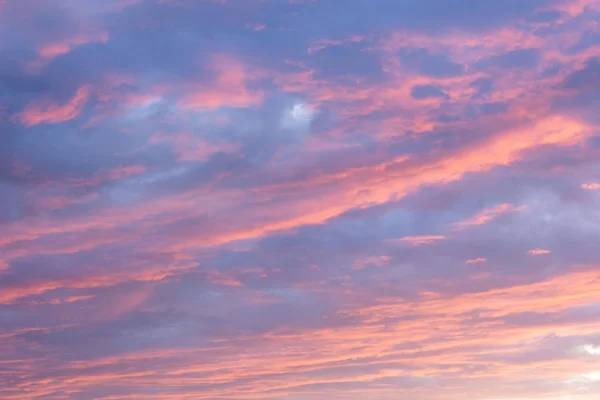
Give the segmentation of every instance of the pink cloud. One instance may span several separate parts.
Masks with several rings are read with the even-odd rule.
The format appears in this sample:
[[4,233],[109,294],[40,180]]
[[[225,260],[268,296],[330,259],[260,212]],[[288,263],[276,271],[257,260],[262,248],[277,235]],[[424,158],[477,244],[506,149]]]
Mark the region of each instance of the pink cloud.
[[57,210],[62,209],[74,204],[82,204],[93,200],[99,198],[98,193],[92,193],[81,196],[71,196],[67,194],[58,194],[54,195],[50,194],[42,195],[43,190],[40,190],[31,194],[31,197],[40,196],[35,201],[35,206],[38,211]]
[[582,188],[588,190],[600,190],[600,183],[587,183],[581,185]]
[[542,249],[537,248],[539,249],[533,249],[528,251],[528,254],[533,255],[542,255],[551,253],[552,252],[550,250]]
[[[242,151],[263,144],[252,135],[228,134],[246,121],[215,110],[221,107],[257,107],[263,104],[262,71],[231,56],[215,57],[208,66],[215,78],[202,84],[169,74],[181,67],[177,62],[155,75],[155,65],[140,67],[137,61],[129,72],[105,72],[106,83],[93,85],[95,109],[86,110],[97,131],[122,134],[101,168],[94,149],[86,177],[27,187],[26,204],[0,216],[0,300],[14,308],[17,324],[0,329],[0,352],[11,387],[0,389],[0,397],[9,399],[66,397],[144,398],[177,399],[357,398],[388,400],[400,398],[554,398],[574,376],[593,376],[595,365],[561,347],[598,333],[598,321],[580,310],[596,301],[599,291],[598,270],[555,276],[534,273],[536,258],[523,259],[519,269],[501,261],[486,269],[485,249],[492,248],[499,259],[514,252],[503,232],[520,232],[519,243],[537,243],[519,225],[555,211],[532,209],[527,221],[511,218],[506,230],[464,230],[459,239],[438,248],[445,235],[406,236],[384,242],[392,257],[379,255],[381,227],[387,235],[405,231],[386,212],[406,195],[428,196],[426,187],[455,195],[461,212],[473,204],[505,203],[483,210],[473,209],[451,228],[460,229],[487,224],[524,208],[510,203],[523,186],[534,192],[542,175],[544,191],[557,182],[559,192],[583,158],[585,140],[598,130],[577,117],[556,114],[559,81],[585,58],[562,51],[581,39],[580,31],[555,42],[528,29],[501,28],[490,33],[449,32],[445,35],[402,32],[389,41],[368,34],[368,42],[385,49],[385,83],[330,81],[299,61],[279,60],[302,72],[271,73],[268,88],[287,98],[298,97],[322,114],[324,123],[297,140],[268,142],[278,149],[275,156],[243,159]],[[541,63],[530,71],[507,71],[493,77],[493,90],[480,100],[471,82],[488,75],[472,67],[478,60],[520,47],[539,48]],[[403,70],[397,63],[399,47],[427,48],[466,65],[465,76],[438,79]],[[407,229],[432,233],[457,210],[444,198],[434,204],[444,211],[406,201],[401,211],[412,214]],[[67,121],[79,116],[90,94],[60,105],[37,100],[26,126]],[[239,155],[240,163],[220,163],[208,174],[173,175],[172,171],[189,170],[220,152]],[[416,84],[441,85],[452,99],[414,102],[409,89]],[[330,44],[346,44],[336,35],[300,48],[290,48],[284,55],[300,60]],[[477,110],[484,101],[511,103],[507,113],[465,118],[464,109]],[[48,60],[72,50],[79,42],[66,40],[35,48]],[[538,161],[562,162],[563,157],[539,158],[545,151],[575,154],[576,162],[538,171]],[[34,181],[41,162],[24,158],[34,167],[13,162],[13,177]],[[111,40],[120,40],[134,30],[134,44],[152,29],[163,29],[158,18],[156,25],[128,26]],[[510,193],[480,191],[478,183],[498,178],[511,180]],[[119,5],[140,4],[140,11],[185,1],[118,1]],[[111,181],[117,188],[135,192],[134,203],[114,202]],[[189,111],[210,111],[211,122],[195,127],[198,116]],[[156,102],[168,108],[167,119],[152,118]],[[559,385],[532,382],[526,377],[531,371]],[[545,25],[570,30],[566,16]],[[545,69],[552,63],[564,63],[554,77]],[[573,400],[596,399],[582,388]],[[173,13],[173,22],[202,2]],[[119,146],[130,139],[136,145],[131,154]],[[266,106],[255,115],[277,119]],[[112,157],[129,154],[136,166]],[[576,261],[594,254],[565,254]],[[567,219],[565,227],[577,229],[577,219]],[[598,191],[597,183],[585,183],[581,188]],[[204,278],[189,283],[188,271]],[[114,319],[109,325],[81,322]],[[532,249],[530,255],[548,254],[550,250]],[[579,197],[559,204],[567,210]],[[53,327],[37,327],[58,316]],[[458,118],[440,121],[445,112]],[[467,175],[473,187],[458,181]],[[137,13],[127,9],[127,22]]]
[[434,243],[434,242],[446,239],[446,237],[442,235],[424,235],[420,236],[409,236],[403,237],[399,239],[392,239],[395,241],[399,240],[399,241],[408,243],[414,246],[425,245]]
[[224,142],[218,143],[213,143],[199,136],[189,132],[184,132],[177,134],[169,135],[159,132],[153,135],[150,140],[151,143],[167,143],[171,144],[174,150],[178,155],[180,160],[185,161],[206,161],[213,155],[220,152],[231,154],[236,153],[239,149],[236,144]]
[[246,24],[245,27],[246,27],[253,30],[254,31],[260,31],[266,29],[266,25],[261,23],[257,24]]
[[86,33],[80,33],[57,42],[47,43],[41,46],[39,50],[40,56],[45,59],[50,59],[63,54],[66,54],[74,48],[83,44],[96,42],[101,43],[106,43],[109,39],[109,34],[103,30],[98,32]]
[[354,269],[359,270],[364,268],[368,266],[382,266],[387,265],[390,261],[390,257],[386,256],[368,256],[370,257],[365,257],[355,261],[354,265]]
[[233,277],[216,270],[208,272],[206,276],[208,281],[214,284],[221,285],[229,286],[233,286],[237,287],[242,286],[241,282]]
[[488,260],[485,258],[476,258],[474,259],[470,259],[466,261],[467,264],[471,264],[482,263],[486,262]]
[[518,207],[512,204],[505,203],[484,210],[480,212],[466,220],[453,224],[454,229],[463,229],[472,226],[481,225],[486,223],[502,215],[517,212],[523,210],[523,207]]
[[193,92],[184,96],[178,104],[184,108],[197,110],[208,109],[212,109],[222,107],[248,107],[258,105],[263,102],[263,93],[259,90],[251,90],[247,88],[247,82],[254,78],[248,72],[246,67],[240,62],[229,56],[214,56],[208,67],[217,75],[214,83],[203,85],[196,85],[196,90]]
[[53,124],[68,121],[77,117],[83,109],[90,95],[90,86],[82,86],[76,92],[72,98],[65,104],[59,104],[53,103],[46,99],[38,99],[30,102],[21,114],[21,119],[25,126],[29,127],[40,124],[47,123]]

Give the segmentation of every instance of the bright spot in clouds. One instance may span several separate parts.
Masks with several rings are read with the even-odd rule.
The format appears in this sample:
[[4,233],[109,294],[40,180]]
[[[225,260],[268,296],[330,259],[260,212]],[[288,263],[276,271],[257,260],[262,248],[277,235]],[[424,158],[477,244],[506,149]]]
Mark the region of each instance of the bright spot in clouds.
[[304,129],[308,128],[313,119],[316,114],[316,110],[307,104],[302,102],[297,102],[291,107],[285,110],[284,115],[282,119],[282,127],[288,129]]
[[585,380],[596,381],[600,381],[600,371],[594,371],[596,372],[592,372],[581,375],[581,379],[582,378]]
[[586,353],[592,355],[596,355],[600,356],[600,346],[597,346],[589,344],[581,347],[581,350]]

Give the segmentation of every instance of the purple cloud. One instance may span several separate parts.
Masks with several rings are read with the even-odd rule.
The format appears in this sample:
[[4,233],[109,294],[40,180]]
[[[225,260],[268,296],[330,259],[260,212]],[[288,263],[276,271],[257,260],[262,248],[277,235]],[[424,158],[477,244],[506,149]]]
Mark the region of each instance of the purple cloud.
[[205,399],[337,399],[498,400],[596,399],[600,383],[597,360],[600,353],[597,301],[600,288],[597,211],[600,193],[598,1],[357,0],[341,5],[334,1],[66,0],[60,4],[3,0],[0,6],[0,399]]

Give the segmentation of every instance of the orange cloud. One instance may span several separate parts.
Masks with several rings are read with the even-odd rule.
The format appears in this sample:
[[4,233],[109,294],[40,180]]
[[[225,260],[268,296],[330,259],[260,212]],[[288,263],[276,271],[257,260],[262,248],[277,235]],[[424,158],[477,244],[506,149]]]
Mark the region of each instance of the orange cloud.
[[90,95],[90,86],[82,86],[77,90],[75,94],[66,104],[62,105],[51,103],[46,100],[35,100],[30,103],[21,114],[21,119],[25,126],[29,127],[40,124],[45,123],[55,124],[71,120],[77,117],[83,109]]

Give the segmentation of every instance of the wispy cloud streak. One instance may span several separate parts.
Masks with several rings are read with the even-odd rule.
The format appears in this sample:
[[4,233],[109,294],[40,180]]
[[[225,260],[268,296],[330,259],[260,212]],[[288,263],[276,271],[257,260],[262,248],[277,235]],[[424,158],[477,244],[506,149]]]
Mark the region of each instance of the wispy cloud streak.
[[418,400],[596,400],[600,391],[599,265],[600,99],[600,1],[506,0],[351,1],[341,7],[329,1],[66,0],[62,4],[0,0],[0,398],[10,400],[158,399],[239,400],[394,400],[402,397]]

